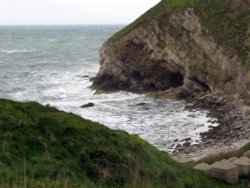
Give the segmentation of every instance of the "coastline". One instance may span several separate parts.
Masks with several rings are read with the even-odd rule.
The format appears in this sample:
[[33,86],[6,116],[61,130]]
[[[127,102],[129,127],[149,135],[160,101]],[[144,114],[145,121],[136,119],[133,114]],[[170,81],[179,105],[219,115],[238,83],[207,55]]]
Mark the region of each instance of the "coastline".
[[188,158],[192,158],[194,160],[199,160],[206,157],[230,152],[235,151],[241,148],[250,142],[249,134],[250,132],[250,124],[248,121],[250,117],[250,101],[247,97],[236,95],[227,95],[221,92],[211,93],[197,99],[187,100],[193,105],[186,106],[186,109],[191,110],[197,110],[201,109],[209,111],[209,116],[217,119],[219,125],[215,127],[211,127],[208,132],[201,133],[201,142],[197,144],[192,145],[187,141],[181,145],[178,145],[173,152],[173,156],[180,156]]
[[[185,102],[186,104],[185,110],[194,111],[205,110],[208,112],[208,116],[218,121],[212,123],[218,123],[218,126],[211,126],[209,130],[200,134],[201,138],[200,142],[196,144],[191,143],[192,138],[177,141],[172,147],[173,152],[168,152],[172,158],[181,157],[197,161],[207,157],[222,154],[239,150],[241,148],[250,142],[249,133],[250,135],[250,122],[248,123],[250,116],[250,100],[245,96],[241,96],[237,94],[231,95],[226,94],[221,91],[216,91],[218,92],[204,94],[204,93],[193,96],[185,96],[181,94],[183,88],[175,88],[164,91],[139,92],[130,90],[129,92],[140,94],[145,93],[150,97],[156,99],[166,99],[181,100]],[[96,89],[97,93],[111,93],[116,92],[119,90],[105,91]]]

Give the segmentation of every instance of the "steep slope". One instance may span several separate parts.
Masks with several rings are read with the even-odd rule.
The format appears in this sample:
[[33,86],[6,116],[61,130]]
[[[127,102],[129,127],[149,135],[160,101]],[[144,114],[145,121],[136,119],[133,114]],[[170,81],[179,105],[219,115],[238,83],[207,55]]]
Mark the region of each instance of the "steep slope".
[[23,103],[19,103],[6,100],[0,100],[0,187],[85,187],[89,188],[94,187],[127,187],[132,188],[149,187],[176,187],[180,188],[189,187],[195,188],[206,187],[210,188],[217,187],[244,187],[240,185],[236,186],[229,186],[212,180],[176,163],[168,157],[167,153],[161,152],[138,137],[119,131],[112,131],[97,123],[94,123],[71,114],[65,113],[49,107],[45,107],[33,102]]
[[185,96],[195,96],[206,93],[212,93],[216,91],[222,91],[226,93],[233,93],[248,94],[250,87],[250,72],[248,68],[250,64],[250,0],[163,0],[158,4],[133,23],[121,31],[116,34],[104,44],[100,52],[100,59],[101,67],[97,76],[94,81],[93,87],[99,91],[127,90],[137,92],[145,91],[166,90],[172,88],[178,88],[176,92],[178,96],[185,94]]

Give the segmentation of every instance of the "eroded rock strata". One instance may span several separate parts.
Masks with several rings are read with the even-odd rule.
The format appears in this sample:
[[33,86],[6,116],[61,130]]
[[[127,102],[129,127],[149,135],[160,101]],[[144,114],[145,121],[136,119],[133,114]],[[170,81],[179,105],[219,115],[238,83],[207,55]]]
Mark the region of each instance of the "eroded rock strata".
[[114,42],[106,42],[100,50],[100,57],[101,67],[97,76],[94,81],[94,87],[98,90],[110,91],[111,90],[126,90],[138,92],[143,91],[160,90],[164,90],[181,86],[183,89],[191,94],[196,95],[201,92],[213,92],[217,90],[222,90],[228,93],[247,93],[250,86],[249,74],[244,66],[241,65],[241,61],[237,54],[222,46],[211,36],[207,28],[203,26],[199,18],[191,7],[182,12],[177,14],[173,14],[165,20],[153,20],[138,27]]

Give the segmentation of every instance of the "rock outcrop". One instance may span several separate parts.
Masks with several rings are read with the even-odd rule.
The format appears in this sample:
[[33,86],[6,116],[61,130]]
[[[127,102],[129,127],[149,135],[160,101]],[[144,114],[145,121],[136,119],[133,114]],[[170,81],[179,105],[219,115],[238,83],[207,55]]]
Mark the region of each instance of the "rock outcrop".
[[218,118],[219,126],[211,129],[207,132],[202,134],[202,143],[194,145],[186,144],[180,145],[173,154],[178,156],[199,157],[217,152],[234,150],[249,142],[250,126],[249,122],[250,114],[250,71],[249,67],[250,63],[250,0],[208,0],[186,1],[162,0],[161,2],[129,26],[104,43],[100,51],[100,62],[101,66],[98,75],[94,78],[93,87],[97,92],[109,92],[123,90],[142,93],[140,92],[156,91],[153,96],[167,97],[190,100],[193,104],[192,108],[200,108],[209,110],[212,116]]
[[166,90],[170,88],[181,88],[180,92],[184,91],[189,94],[196,95],[200,93],[210,93],[219,90],[228,93],[241,93],[245,94],[249,93],[250,83],[250,74],[242,63],[240,57],[232,50],[222,45],[214,39],[210,32],[202,23],[200,19],[196,14],[193,8],[188,8],[178,13],[171,14],[163,20],[154,19],[139,26],[117,40],[113,42],[107,41],[100,50],[100,60],[101,66],[93,85],[95,89],[107,91],[118,90],[126,90],[136,92],[158,90]]

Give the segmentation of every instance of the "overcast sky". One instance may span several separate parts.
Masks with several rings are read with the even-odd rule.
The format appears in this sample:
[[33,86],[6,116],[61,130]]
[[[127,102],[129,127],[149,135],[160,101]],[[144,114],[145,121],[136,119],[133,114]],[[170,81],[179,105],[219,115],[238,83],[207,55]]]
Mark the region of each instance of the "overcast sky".
[[131,22],[151,7],[159,2],[161,0],[0,0],[0,25],[17,25],[23,24],[27,25],[34,24],[38,25],[49,24],[126,24]]

